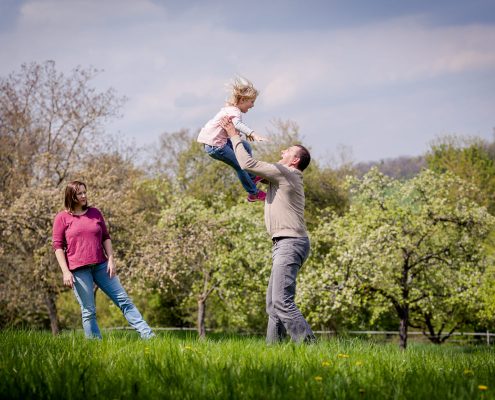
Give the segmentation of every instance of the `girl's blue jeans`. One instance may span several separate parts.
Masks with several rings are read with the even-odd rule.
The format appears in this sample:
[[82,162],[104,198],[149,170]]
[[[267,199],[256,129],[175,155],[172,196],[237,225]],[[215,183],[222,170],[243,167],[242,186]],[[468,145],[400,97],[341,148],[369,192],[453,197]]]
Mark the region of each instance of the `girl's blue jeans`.
[[[240,167],[235,154],[231,140],[229,138],[223,147],[220,147],[205,145],[205,150],[208,155],[214,159],[221,161],[234,168],[243,187],[249,194],[257,195],[258,190],[253,180],[254,180],[255,176],[247,172]],[[252,156],[252,149],[249,143],[243,140],[242,143],[247,152]]]
[[107,269],[107,261],[94,266],[86,267],[72,271],[75,282],[73,289],[82,311],[82,322],[85,335],[88,338],[96,338],[101,339],[101,335],[96,318],[96,309],[94,291],[93,292],[94,283],[118,306],[131,326],[137,330],[143,339],[147,339],[155,335],[154,334],[122,286],[117,276],[110,278]]

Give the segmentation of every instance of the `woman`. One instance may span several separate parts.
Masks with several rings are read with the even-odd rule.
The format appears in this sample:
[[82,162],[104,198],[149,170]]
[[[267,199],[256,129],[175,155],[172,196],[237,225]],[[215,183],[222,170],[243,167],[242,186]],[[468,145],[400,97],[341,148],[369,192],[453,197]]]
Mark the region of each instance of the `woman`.
[[72,181],[67,186],[65,192],[65,210],[58,213],[55,218],[53,226],[53,246],[57,260],[63,273],[63,284],[72,288],[81,307],[83,328],[87,338],[102,338],[96,319],[95,299],[93,289],[94,283],[120,308],[130,325],[138,331],[143,339],[148,339],[155,336],[152,331],[139,312],[120,283],[116,273],[111,242],[102,214],[97,208],[89,207],[86,192],[86,185],[79,181]]

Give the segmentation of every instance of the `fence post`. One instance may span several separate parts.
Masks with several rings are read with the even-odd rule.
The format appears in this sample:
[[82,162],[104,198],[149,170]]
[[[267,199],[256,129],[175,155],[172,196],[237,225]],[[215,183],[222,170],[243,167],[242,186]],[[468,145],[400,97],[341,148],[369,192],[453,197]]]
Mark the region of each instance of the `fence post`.
[[490,343],[490,333],[488,329],[487,331],[487,344],[489,347]]

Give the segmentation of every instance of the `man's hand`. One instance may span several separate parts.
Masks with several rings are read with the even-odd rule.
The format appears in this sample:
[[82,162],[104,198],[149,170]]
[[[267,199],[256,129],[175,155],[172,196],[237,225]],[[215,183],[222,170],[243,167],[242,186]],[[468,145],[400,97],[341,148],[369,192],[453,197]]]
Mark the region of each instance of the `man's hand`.
[[225,129],[229,137],[232,137],[238,135],[238,134],[231,120],[227,115],[220,120],[220,126],[224,129]]
[[248,136],[248,138],[250,141],[254,141],[261,142],[267,141],[269,140],[265,137],[259,135],[253,132],[252,134]]

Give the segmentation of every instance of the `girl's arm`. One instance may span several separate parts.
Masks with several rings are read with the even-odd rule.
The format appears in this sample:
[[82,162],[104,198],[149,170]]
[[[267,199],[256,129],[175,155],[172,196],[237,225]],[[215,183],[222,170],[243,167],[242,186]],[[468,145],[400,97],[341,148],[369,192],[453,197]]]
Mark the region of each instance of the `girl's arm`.
[[254,130],[242,122],[240,118],[235,116],[232,118],[232,122],[236,130],[244,134],[248,137],[255,132],[254,131]]
[[254,130],[242,122],[241,122],[239,118],[233,117],[232,121],[236,130],[246,135],[247,140],[252,141],[267,141],[267,138],[264,137],[260,135],[256,134]]

